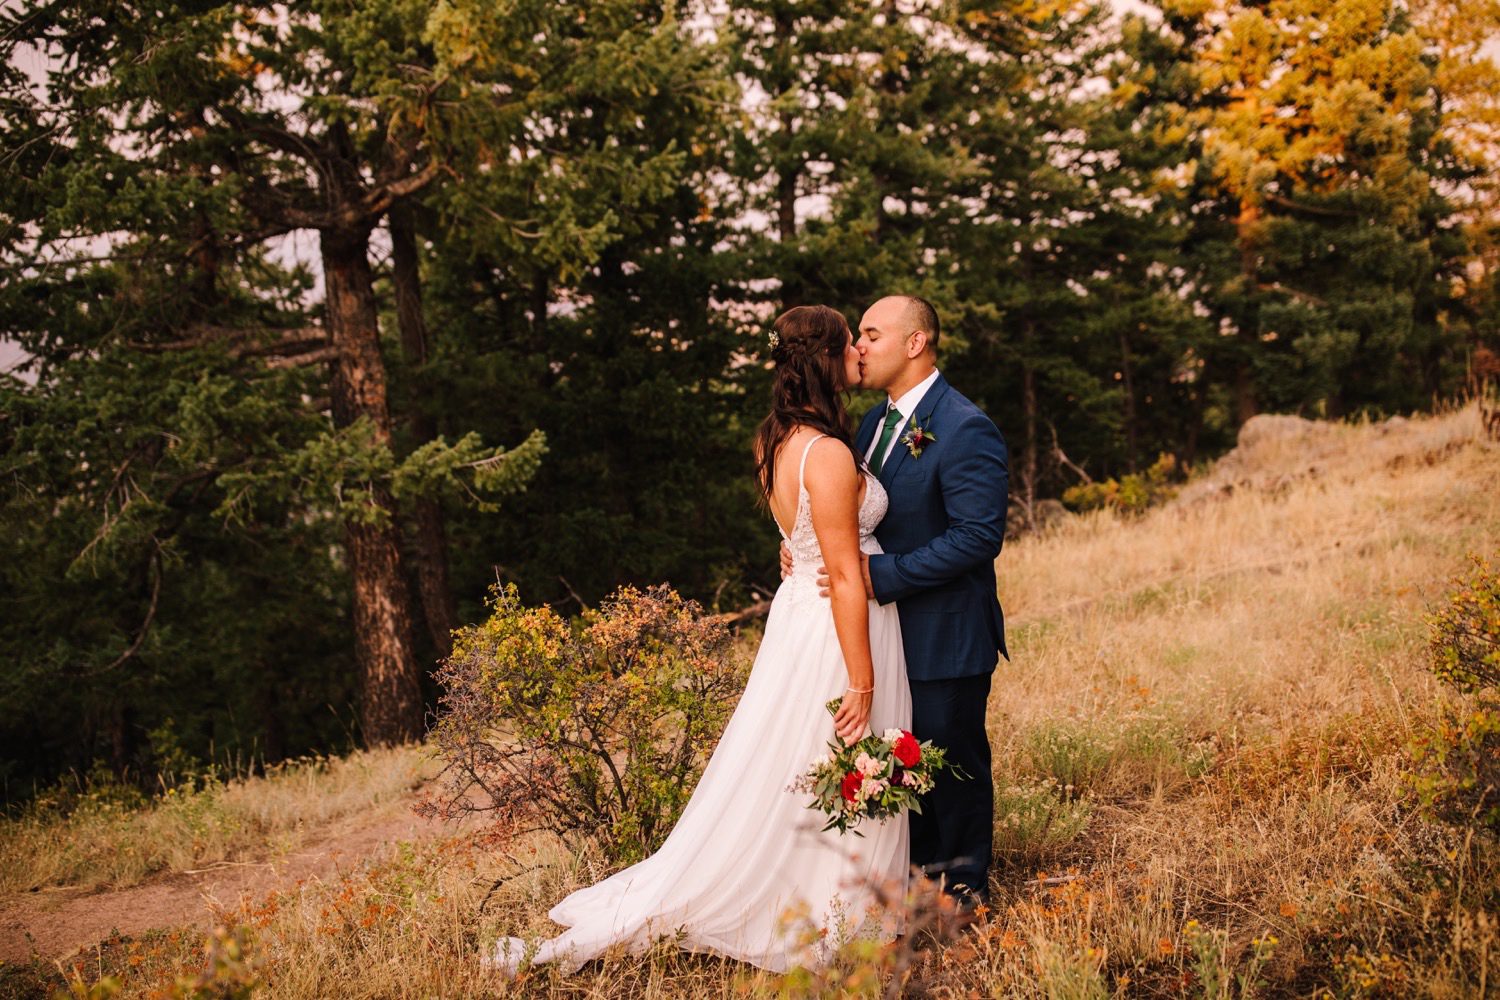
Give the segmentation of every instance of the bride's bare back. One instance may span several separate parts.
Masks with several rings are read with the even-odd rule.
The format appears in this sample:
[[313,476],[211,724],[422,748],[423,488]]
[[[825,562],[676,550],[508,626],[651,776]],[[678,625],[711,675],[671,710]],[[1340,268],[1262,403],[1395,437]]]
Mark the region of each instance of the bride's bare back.
[[[823,479],[823,472],[837,472],[822,468],[831,461],[849,463],[848,452],[833,441],[807,452],[808,446],[822,435],[809,427],[802,426],[793,431],[778,449],[774,463],[774,486],[769,502],[770,512],[785,536],[790,537],[794,529],[800,497],[800,485],[797,473],[805,453],[807,460],[803,475]],[[852,476],[854,492],[853,505],[856,513],[868,487],[864,476]],[[858,526],[857,519],[848,527],[855,532],[857,545]]]

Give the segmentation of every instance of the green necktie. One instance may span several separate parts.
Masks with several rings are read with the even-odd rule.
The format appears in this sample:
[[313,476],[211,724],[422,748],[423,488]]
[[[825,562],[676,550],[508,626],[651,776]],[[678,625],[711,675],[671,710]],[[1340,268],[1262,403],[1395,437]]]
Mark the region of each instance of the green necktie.
[[892,406],[889,410],[883,423],[882,432],[870,460],[869,467],[871,474],[878,476],[883,466],[884,458],[891,439],[897,427],[902,423],[904,418],[899,410]]

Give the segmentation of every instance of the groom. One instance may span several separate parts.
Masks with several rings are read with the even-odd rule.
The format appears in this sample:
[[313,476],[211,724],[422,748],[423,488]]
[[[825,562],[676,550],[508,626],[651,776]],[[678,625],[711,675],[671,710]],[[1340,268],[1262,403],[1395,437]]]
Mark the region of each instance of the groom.
[[1008,487],[1007,448],[996,426],[979,408],[949,385],[935,368],[940,321],[932,304],[912,295],[881,298],[862,316],[856,347],[862,357],[862,388],[885,389],[888,399],[865,416],[856,437],[856,449],[889,493],[889,510],[875,533],[885,553],[864,557],[866,593],[881,604],[897,602],[912,698],[914,735],[944,748],[967,780],[942,771],[920,814],[910,814],[911,862],[967,905],[986,902],[993,833],[993,782],[984,713],[998,654],[1006,654],[1003,617],[997,597],[994,564],[1004,537]]

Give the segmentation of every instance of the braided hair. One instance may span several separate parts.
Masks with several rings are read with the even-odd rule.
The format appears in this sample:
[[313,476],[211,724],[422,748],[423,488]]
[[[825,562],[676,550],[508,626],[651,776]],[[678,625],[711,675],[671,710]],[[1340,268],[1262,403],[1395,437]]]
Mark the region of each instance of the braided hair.
[[768,504],[774,486],[776,457],[780,447],[799,426],[806,426],[844,443],[857,467],[861,463],[854,447],[848,414],[841,395],[847,393],[844,355],[850,333],[847,321],[837,310],[821,305],[793,307],[777,317],[773,324],[771,359],[775,362],[771,410],[756,431],[757,478],[763,504]]

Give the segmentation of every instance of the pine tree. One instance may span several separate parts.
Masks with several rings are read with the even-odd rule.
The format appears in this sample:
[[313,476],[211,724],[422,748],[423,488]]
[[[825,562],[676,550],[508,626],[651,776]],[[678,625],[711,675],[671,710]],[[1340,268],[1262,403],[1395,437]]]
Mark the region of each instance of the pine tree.
[[1100,4],[964,3],[956,20],[966,46],[981,54],[969,70],[974,124],[964,131],[974,166],[941,232],[950,240],[957,325],[969,342],[961,363],[975,394],[1002,426],[1013,448],[1012,493],[1027,517],[1050,477],[1053,493],[1075,475],[1066,466],[1076,459],[1098,471],[1133,464],[1141,451],[1143,394],[1137,392],[1138,358],[1153,349],[1145,343],[1131,344],[1156,282],[1145,278],[1164,242],[1143,186],[1150,173],[1127,148],[1112,146],[1122,138],[1109,101],[1087,95],[1086,80],[1108,64],[1113,43],[1103,29],[1109,12]]
[[751,101],[750,124],[735,149],[731,168],[740,185],[740,199],[730,207],[747,217],[774,220],[742,243],[748,299],[765,298],[753,289],[767,287],[777,307],[820,302],[846,311],[852,324],[876,296],[898,292],[934,295],[942,268],[932,254],[940,243],[930,231],[955,175],[966,170],[961,113],[968,106],[958,89],[966,56],[956,45],[943,3],[811,4],[769,0],[734,4],[731,16],[741,51],[731,64]]
[[[510,462],[467,437],[451,448],[438,441],[398,469],[391,453],[393,425],[369,254],[372,231],[389,209],[432,184],[464,118],[504,116],[463,71],[464,60],[442,62],[428,35],[449,43],[420,7],[391,1],[352,9],[338,3],[304,3],[270,12],[209,5],[186,12],[165,6],[41,5],[14,13],[6,38],[7,56],[31,45],[50,65],[42,95],[20,89],[8,128],[49,155],[33,184],[13,196],[14,218],[31,220],[37,235],[13,228],[7,256],[31,270],[67,236],[130,233],[138,245],[133,255],[162,267],[161,281],[137,289],[123,319],[57,359],[87,365],[90,351],[117,346],[158,353],[214,348],[240,358],[270,358],[275,365],[329,364],[325,399],[335,429],[298,449],[264,453],[233,474],[233,484],[248,496],[325,486],[341,517],[353,591],[352,610],[364,739],[375,744],[419,736],[422,727],[421,672],[412,647],[410,597],[401,565],[395,492],[434,488],[468,468],[498,495],[522,486],[542,446],[536,438]],[[312,308],[283,300],[252,325],[227,308],[233,266],[272,239],[301,230],[317,231],[323,296]],[[40,358],[47,354],[34,329],[16,331]],[[226,511],[243,514],[242,496],[231,496]],[[513,44],[529,36],[508,35],[497,43]],[[49,282],[43,271],[30,294]]]
[[1190,33],[1198,91],[1183,113],[1202,134],[1204,189],[1232,200],[1232,209],[1215,213],[1217,220],[1233,220],[1236,269],[1224,280],[1205,279],[1203,300],[1228,333],[1207,365],[1230,372],[1234,421],[1241,422],[1264,406],[1330,413],[1414,408],[1448,379],[1453,337],[1440,320],[1463,243],[1448,221],[1453,211],[1441,189],[1462,170],[1444,136],[1422,41],[1402,12],[1383,0],[1355,0],[1332,7],[1300,0],[1283,0],[1262,5],[1167,4],[1162,8]]
[[1500,4],[1492,0],[1427,0],[1410,8],[1412,22],[1426,44],[1427,58],[1431,60],[1437,111],[1441,112],[1441,131],[1451,142],[1456,159],[1466,167],[1460,183],[1446,186],[1444,192],[1454,203],[1468,249],[1467,264],[1457,282],[1459,290],[1449,322],[1467,331],[1471,380],[1495,379],[1500,374],[1472,361],[1480,349],[1500,350],[1500,169],[1500,62],[1486,51],[1500,32]]
[[[525,66],[547,85],[529,91],[519,129],[468,129],[470,155],[462,184],[444,185],[430,200],[432,245],[426,298],[438,336],[424,370],[406,374],[422,386],[438,428],[473,427],[502,440],[542,426],[552,449],[527,496],[510,501],[506,519],[482,519],[459,509],[449,513],[455,544],[454,578],[459,595],[478,595],[497,577],[518,583],[528,600],[592,604],[622,582],[671,582],[689,592],[739,600],[758,519],[748,492],[748,434],[739,421],[744,368],[734,366],[742,342],[737,324],[712,307],[738,275],[734,256],[715,251],[731,234],[722,209],[724,153],[738,109],[737,94],[721,72],[725,54],[675,9],[621,3],[580,5],[577,16],[563,17]],[[467,37],[486,38],[503,29],[482,19],[503,14],[475,3],[462,30]]]

